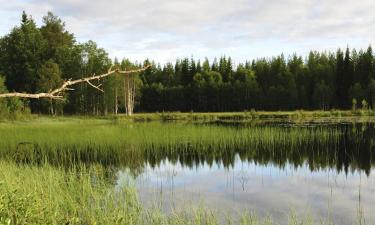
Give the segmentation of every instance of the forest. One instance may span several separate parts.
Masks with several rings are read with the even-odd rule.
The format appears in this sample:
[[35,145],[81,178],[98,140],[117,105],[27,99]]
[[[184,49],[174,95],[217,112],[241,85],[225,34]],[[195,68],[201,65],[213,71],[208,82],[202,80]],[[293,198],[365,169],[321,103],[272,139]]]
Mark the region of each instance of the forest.
[[[167,111],[196,112],[221,112],[255,110],[294,110],[299,109],[312,110],[349,109],[359,107],[369,108],[375,107],[375,60],[371,45],[366,49],[339,49],[335,52],[326,51],[322,52],[312,51],[306,56],[293,55],[287,56],[283,54],[269,58],[260,58],[238,63],[228,56],[221,56],[210,61],[207,58],[201,61],[191,57],[183,58],[162,65],[156,60],[147,59],[142,62],[133,62],[128,59],[111,59],[106,51],[93,41],[78,43],[73,33],[66,30],[65,23],[51,12],[43,17],[43,24],[39,27],[30,15],[22,12],[20,25],[15,27],[7,34],[0,38],[0,93],[14,92],[29,93],[46,92],[60,86],[64,80],[81,78],[105,72],[114,65],[124,70],[139,68],[150,65],[146,70],[135,74],[136,93],[134,111],[139,112],[160,112]],[[125,112],[126,102],[124,76],[109,76],[101,81],[103,93],[86,84],[75,85],[74,90],[64,93],[65,100],[5,98],[0,99],[0,115],[27,112],[59,115],[63,114],[104,115]]]

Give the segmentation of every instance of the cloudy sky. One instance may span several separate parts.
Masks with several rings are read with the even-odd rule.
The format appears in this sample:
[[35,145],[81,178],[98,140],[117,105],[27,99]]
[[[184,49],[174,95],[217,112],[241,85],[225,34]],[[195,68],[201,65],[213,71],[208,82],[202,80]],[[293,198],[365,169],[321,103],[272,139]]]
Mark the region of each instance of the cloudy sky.
[[11,28],[19,24],[22,9],[32,16],[40,25],[42,16],[51,11],[65,21],[67,29],[75,34],[78,41],[93,40],[108,51],[111,57],[128,58],[135,60],[150,58],[162,63],[184,57],[202,58],[207,57],[211,59],[216,56],[229,55],[237,62],[260,57],[270,57],[281,53],[288,54],[296,53],[306,55],[310,49],[319,50],[334,50],[339,47],[344,48],[348,45],[357,48],[364,48],[375,42],[375,0],[369,0],[158,0],[94,0],[60,0],[56,1],[34,0],[0,0],[0,36],[8,33]]

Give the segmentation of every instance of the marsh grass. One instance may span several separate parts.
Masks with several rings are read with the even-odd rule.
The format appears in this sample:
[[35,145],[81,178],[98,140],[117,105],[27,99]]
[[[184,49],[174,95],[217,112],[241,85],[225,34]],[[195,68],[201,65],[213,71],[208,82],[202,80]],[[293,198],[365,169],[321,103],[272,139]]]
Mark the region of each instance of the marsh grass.
[[[82,167],[78,170],[72,169],[68,171],[57,169],[47,165],[42,167],[26,166],[21,166],[11,163],[1,161],[0,166],[1,169],[0,176],[1,183],[0,188],[0,224],[97,224],[138,224],[137,220],[140,210],[140,206],[136,197],[135,189],[131,187],[124,187],[120,193],[113,190],[111,183],[105,178],[102,166],[90,167],[92,168]],[[121,202],[119,202],[119,196],[121,196]]]
[[194,161],[199,163],[200,159],[211,162],[221,159],[228,161],[223,164],[229,165],[233,162],[235,153],[240,153],[241,158],[256,158],[260,160],[279,155],[281,158],[287,152],[289,156],[301,156],[309,150],[313,148],[325,151],[327,147],[336,149],[344,134],[342,130],[334,127],[328,129],[324,127],[295,127],[246,125],[241,127],[184,123],[162,123],[158,122],[146,123],[126,123],[108,120],[76,120],[58,121],[43,120],[35,122],[0,123],[0,158],[22,163],[49,163],[55,165],[65,165],[81,163],[99,163],[105,165],[127,165],[146,160],[153,164],[158,164],[163,158],[167,157],[172,161],[180,160],[188,164]]

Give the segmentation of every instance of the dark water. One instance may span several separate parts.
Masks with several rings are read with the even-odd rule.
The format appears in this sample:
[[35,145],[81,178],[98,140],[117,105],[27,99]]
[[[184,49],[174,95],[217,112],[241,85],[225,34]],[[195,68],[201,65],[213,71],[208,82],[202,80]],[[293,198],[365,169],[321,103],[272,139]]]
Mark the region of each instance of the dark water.
[[[343,132],[338,140],[325,146],[320,145],[312,146],[299,146],[300,150],[297,155],[289,152],[286,147],[280,148],[280,153],[271,154],[266,151],[256,151],[257,154],[246,154],[245,150],[221,155],[213,161],[209,161],[203,154],[190,157],[187,163],[185,157],[167,155],[157,163],[152,160],[145,158],[143,169],[137,171],[135,181],[141,199],[146,207],[152,207],[158,204],[165,212],[170,212],[174,209],[202,206],[218,212],[224,217],[229,216],[236,219],[245,212],[255,213],[260,217],[271,217],[275,222],[284,223],[288,221],[288,217],[292,212],[300,218],[313,218],[314,224],[319,224],[323,222],[343,225],[356,224],[360,221],[370,224],[375,224],[375,172],[373,168],[373,162],[375,147],[374,124],[339,125]],[[117,186],[127,179],[127,173],[119,171]],[[292,125],[289,129],[299,129]],[[329,125],[325,129],[332,129]]]

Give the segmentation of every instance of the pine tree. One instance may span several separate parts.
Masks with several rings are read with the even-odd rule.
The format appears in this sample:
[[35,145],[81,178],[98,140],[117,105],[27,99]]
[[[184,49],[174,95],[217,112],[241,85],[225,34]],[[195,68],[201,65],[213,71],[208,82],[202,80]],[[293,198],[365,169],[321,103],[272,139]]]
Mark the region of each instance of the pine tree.
[[[35,93],[36,89],[37,76],[38,70],[43,62],[42,61],[42,56],[45,44],[42,36],[34,21],[23,11],[20,27],[16,27],[7,35],[3,37],[0,43],[0,70],[5,75],[7,88],[11,91]],[[34,106],[33,108],[34,112],[36,109]]]
[[75,42],[73,34],[70,33],[65,30],[65,23],[63,22],[56,16],[49,11],[48,14],[43,17],[43,21],[44,25],[40,29],[42,35],[46,42],[46,47],[43,56],[45,60],[53,59],[57,63],[63,67],[66,65],[63,65],[68,58],[66,57]]
[[199,73],[201,73],[202,72],[202,68],[200,60],[198,60],[196,68],[196,72]]
[[203,63],[203,69],[202,67],[203,71],[204,72],[209,72],[211,70],[210,66],[209,61],[206,57]]

